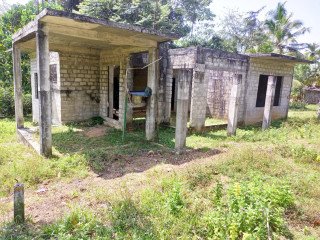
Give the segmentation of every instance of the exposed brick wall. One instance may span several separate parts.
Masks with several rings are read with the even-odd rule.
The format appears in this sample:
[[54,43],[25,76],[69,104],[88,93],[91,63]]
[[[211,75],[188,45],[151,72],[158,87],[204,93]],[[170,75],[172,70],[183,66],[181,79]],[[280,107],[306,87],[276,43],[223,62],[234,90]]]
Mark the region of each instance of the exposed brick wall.
[[[247,77],[248,57],[243,55],[224,52],[224,51],[208,49],[202,49],[202,60],[199,59],[199,49],[192,47],[193,48],[177,49],[169,50],[170,56],[170,65],[167,71],[171,73],[172,69],[184,68],[185,67],[194,69],[197,63],[200,64],[205,64],[204,75],[204,82],[195,81],[192,82],[192,95],[191,95],[194,114],[196,115],[199,113],[203,112],[203,106],[206,106],[206,114],[211,117],[226,118],[228,113],[229,97],[233,79],[239,74],[241,74],[243,79]],[[171,78],[171,81],[168,80],[166,84],[167,103],[166,114],[169,116],[171,102],[172,90],[172,75],[168,74],[168,78]],[[240,98],[239,117],[239,121],[243,121],[242,117],[244,109],[245,81],[243,81],[242,81]]]
[[[196,111],[195,116],[198,110],[200,115],[202,107],[206,103],[207,111],[207,115],[220,118],[227,118],[230,93],[233,81],[238,75],[242,75],[242,79],[240,95],[240,100],[238,112],[238,121],[248,124],[262,122],[264,108],[256,107],[256,101],[260,74],[267,75],[283,76],[283,81],[280,96],[280,105],[273,107],[272,114],[273,119],[283,118],[287,116],[288,106],[293,74],[293,63],[279,59],[275,60],[263,58],[251,58],[248,56],[209,49],[203,49],[204,53],[205,73],[203,82],[193,82],[193,88],[192,103],[193,107],[192,111]],[[199,62],[197,48],[192,47],[181,49],[173,49],[169,51],[169,64],[166,85],[166,105],[165,118],[170,118],[172,90],[172,70],[182,68],[190,68],[194,70]],[[205,103],[199,93],[202,92],[207,95]]]
[[85,54],[60,53],[60,67],[61,81],[60,85],[61,97],[61,121],[65,122],[86,120],[92,117],[99,115],[99,103],[100,99],[99,92],[99,56],[92,56]]
[[250,58],[250,65],[247,79],[246,88],[247,89],[246,96],[246,107],[244,117],[245,124],[249,124],[253,123],[262,122],[263,117],[264,107],[256,107],[257,94],[259,82],[260,75],[266,75],[283,76],[282,88],[280,95],[280,102],[279,106],[274,106],[272,109],[272,119],[276,119],[283,118],[287,116],[290,95],[293,75],[293,64],[279,60],[268,60],[264,59]]
[[[207,115],[213,117],[223,118],[227,118],[228,112],[229,101],[233,79],[236,78],[240,74],[244,80],[245,80],[248,66],[248,58],[244,56],[236,54],[222,52],[222,51],[211,50],[211,51],[208,50],[205,57],[205,66],[206,64],[205,77],[208,82],[207,105]],[[243,120],[242,118],[244,106],[244,100],[243,98],[245,90],[245,81],[242,80],[240,95],[240,101],[238,113],[239,117],[239,122]]]

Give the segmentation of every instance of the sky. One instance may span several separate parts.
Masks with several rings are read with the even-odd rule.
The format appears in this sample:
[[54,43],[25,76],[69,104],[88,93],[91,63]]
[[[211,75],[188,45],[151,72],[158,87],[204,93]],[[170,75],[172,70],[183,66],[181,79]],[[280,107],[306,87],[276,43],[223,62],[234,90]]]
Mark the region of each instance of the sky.
[[[313,43],[313,42],[320,43],[320,4],[320,0],[287,0],[286,6],[289,12],[293,13],[294,19],[302,20],[306,27],[310,27],[311,31],[298,39],[300,42],[304,42]],[[270,10],[275,8],[279,0],[213,0],[213,3],[211,7],[212,10],[218,19],[222,17],[228,10],[232,9],[236,9],[241,12],[245,12],[259,9],[264,6],[266,6],[266,11]],[[25,3],[29,0],[6,0],[10,4],[19,2],[20,3]]]

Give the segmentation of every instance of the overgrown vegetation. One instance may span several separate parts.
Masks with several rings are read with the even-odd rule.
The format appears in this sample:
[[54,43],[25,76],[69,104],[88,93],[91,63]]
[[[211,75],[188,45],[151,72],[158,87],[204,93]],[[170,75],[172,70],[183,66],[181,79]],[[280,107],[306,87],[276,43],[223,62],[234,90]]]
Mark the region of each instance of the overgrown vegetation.
[[[94,191],[81,197],[82,201],[90,201],[89,208],[79,206],[71,209],[71,213],[55,223],[35,229],[30,224],[18,229],[11,225],[6,225],[2,228],[0,236],[5,239],[28,239],[32,237],[43,239],[166,239],[178,238],[187,239],[193,238],[206,239],[282,239],[317,239],[320,235],[320,230],[317,224],[320,205],[319,200],[320,192],[319,183],[320,179],[319,146],[320,131],[316,113],[316,105],[300,110],[290,110],[287,121],[275,121],[269,130],[261,132],[260,127],[250,127],[239,129],[236,136],[227,138],[224,130],[202,134],[195,134],[188,137],[187,145],[191,148],[199,148],[205,151],[212,148],[227,149],[227,153],[214,157],[204,164],[191,166],[179,171],[169,173],[159,167],[148,175],[147,185],[141,189],[131,192],[121,189],[112,195],[99,191]],[[121,142],[121,132],[114,130],[108,131],[106,137],[88,138],[79,130],[87,128],[78,126],[57,128],[54,131],[54,145],[63,155],[49,161],[43,159],[35,154],[29,149],[17,143],[14,136],[14,123],[10,120],[1,120],[1,162],[0,181],[6,183],[7,188],[2,190],[2,194],[6,194],[14,182],[14,178],[18,177],[30,186],[36,185],[46,179],[57,179],[58,176],[72,178],[87,174],[91,168],[102,171],[112,162],[122,161],[122,156],[131,155],[137,156],[150,150],[171,151],[174,133],[171,129],[161,129],[160,141],[164,147],[143,142],[143,129],[127,133],[125,142]],[[74,199],[73,206],[78,201]],[[6,212],[11,208],[1,210]],[[37,175],[37,179],[32,178]]]

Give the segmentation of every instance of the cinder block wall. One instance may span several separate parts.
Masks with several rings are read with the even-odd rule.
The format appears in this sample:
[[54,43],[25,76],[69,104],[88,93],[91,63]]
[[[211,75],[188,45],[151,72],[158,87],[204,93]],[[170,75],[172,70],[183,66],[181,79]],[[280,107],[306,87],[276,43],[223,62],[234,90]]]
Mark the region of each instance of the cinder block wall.
[[99,88],[100,87],[99,82],[100,71],[99,56],[85,54],[67,53],[60,53],[60,67],[61,81],[60,85],[61,103],[61,122],[63,123],[73,121],[79,121],[88,119],[95,116],[99,116],[99,105],[100,101]]
[[318,104],[320,101],[320,90],[314,89],[305,89],[304,92],[304,100],[306,103],[313,104]]
[[[207,116],[218,118],[226,118],[228,113],[229,98],[232,84],[232,80],[240,74],[242,75],[241,100],[239,108],[239,121],[243,121],[245,88],[245,83],[247,75],[249,57],[244,55],[230,53],[218,50],[200,48],[203,55],[201,63],[199,61],[199,48],[193,47],[188,48],[174,49],[169,51],[169,64],[166,85],[166,118],[170,117],[172,90],[172,69],[187,68],[194,69],[197,64],[205,64],[205,76],[204,74],[205,82],[208,84],[206,88],[201,85],[203,93],[207,95],[206,102],[198,96],[191,96],[194,106],[201,106],[207,104],[206,111]],[[201,108],[194,107],[193,111],[196,111]]]
[[245,86],[246,78],[248,66],[248,57],[244,55],[230,53],[218,50],[205,49],[204,53],[205,67],[205,77],[208,81],[207,98],[207,115],[211,117],[220,118],[227,118],[228,112],[229,101],[233,79],[238,77],[236,75],[242,75],[242,83],[241,88],[239,109],[238,111],[239,121],[243,121]]
[[282,87],[280,95],[280,102],[279,106],[274,106],[272,109],[272,119],[277,119],[284,118],[287,116],[293,76],[294,67],[293,63],[289,63],[284,61],[278,60],[271,60],[255,58],[250,58],[250,64],[249,68],[246,88],[247,90],[245,99],[246,99],[245,119],[245,124],[250,124],[260,122],[262,122],[263,118],[264,107],[256,107],[257,94],[258,90],[259,80],[260,75],[267,75],[282,76],[283,78]]
[[[56,64],[57,66],[57,82],[55,83],[51,83],[51,87],[52,109],[52,123],[55,124],[60,124],[61,122],[61,99],[59,87],[60,85],[60,67],[59,54],[56,52],[50,52],[50,65],[52,64]],[[36,98],[36,93],[39,89],[35,90],[35,73],[37,73],[37,62],[35,53],[31,53],[30,56],[31,77],[32,99],[32,118],[33,122],[39,122],[39,99]],[[38,89],[39,87],[39,78],[38,80]]]

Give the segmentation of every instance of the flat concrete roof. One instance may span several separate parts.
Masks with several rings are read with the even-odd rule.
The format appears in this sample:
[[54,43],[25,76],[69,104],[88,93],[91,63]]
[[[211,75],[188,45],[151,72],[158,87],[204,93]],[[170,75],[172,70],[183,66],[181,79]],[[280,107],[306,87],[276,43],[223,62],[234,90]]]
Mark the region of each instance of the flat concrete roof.
[[286,55],[275,53],[258,53],[256,54],[246,54],[251,58],[262,58],[267,59],[282,60],[289,61],[299,63],[306,63],[311,64],[314,62],[307,60],[298,58]]
[[[45,9],[36,16],[34,20],[23,27],[13,35],[13,43],[23,43],[35,38],[35,34],[38,29],[39,23],[46,27],[48,31],[50,44],[72,45],[78,47],[86,47],[100,49],[105,49],[107,46],[153,47],[157,46],[157,43],[173,40],[178,38],[178,36],[171,34],[164,34],[159,31],[129,24],[119,23],[72,13],[63,11],[49,9]],[[25,48],[30,48],[35,45],[35,41],[28,43],[30,45]]]

